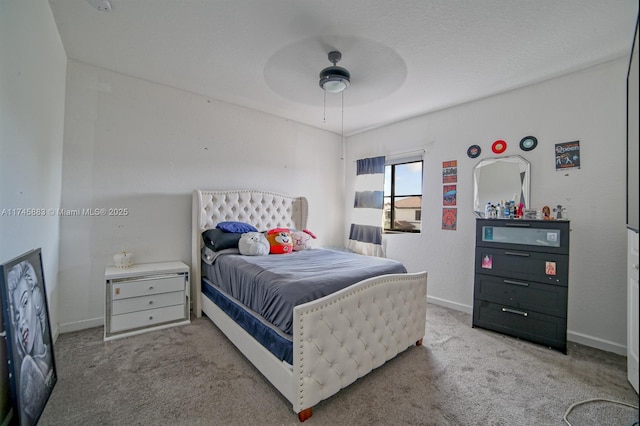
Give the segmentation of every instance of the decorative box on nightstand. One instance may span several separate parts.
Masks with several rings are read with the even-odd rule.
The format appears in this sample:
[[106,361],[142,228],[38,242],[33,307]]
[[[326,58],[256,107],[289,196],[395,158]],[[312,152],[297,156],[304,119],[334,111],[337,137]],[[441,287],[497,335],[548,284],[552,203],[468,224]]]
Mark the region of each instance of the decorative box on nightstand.
[[159,263],[136,264],[128,268],[106,267],[105,272],[106,294],[104,340],[109,340],[174,326],[190,323],[189,300],[189,267],[181,262],[163,262]]

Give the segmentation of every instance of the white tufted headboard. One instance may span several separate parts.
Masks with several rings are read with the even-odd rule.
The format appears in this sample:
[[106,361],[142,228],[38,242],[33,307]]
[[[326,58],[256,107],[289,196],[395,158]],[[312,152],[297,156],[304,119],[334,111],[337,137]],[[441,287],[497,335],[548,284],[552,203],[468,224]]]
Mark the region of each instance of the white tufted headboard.
[[261,231],[279,227],[302,229],[307,227],[308,207],[307,199],[303,197],[296,197],[270,192],[251,190],[193,190],[192,228],[191,295],[193,302],[192,310],[197,317],[201,317],[201,264],[202,232],[215,227],[219,222],[228,221],[240,221],[251,224]]

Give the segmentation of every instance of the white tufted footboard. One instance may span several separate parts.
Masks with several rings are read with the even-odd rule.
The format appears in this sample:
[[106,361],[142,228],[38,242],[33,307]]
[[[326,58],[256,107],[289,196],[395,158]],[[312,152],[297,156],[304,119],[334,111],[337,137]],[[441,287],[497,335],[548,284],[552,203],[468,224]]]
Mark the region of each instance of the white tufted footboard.
[[[323,298],[295,307],[294,312],[294,327],[293,408],[299,415],[371,371],[422,339],[425,333],[427,282],[427,272],[374,277]],[[300,420],[311,415],[309,410]]]

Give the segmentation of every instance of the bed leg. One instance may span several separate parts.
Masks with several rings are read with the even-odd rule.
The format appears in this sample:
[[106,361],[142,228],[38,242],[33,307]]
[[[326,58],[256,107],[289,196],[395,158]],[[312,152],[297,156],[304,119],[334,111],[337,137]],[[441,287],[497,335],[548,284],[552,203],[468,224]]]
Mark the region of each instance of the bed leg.
[[416,342],[416,346],[422,346],[423,340],[424,339],[420,339]]
[[298,417],[300,422],[303,422],[310,418],[312,415],[312,408],[307,408],[298,413]]

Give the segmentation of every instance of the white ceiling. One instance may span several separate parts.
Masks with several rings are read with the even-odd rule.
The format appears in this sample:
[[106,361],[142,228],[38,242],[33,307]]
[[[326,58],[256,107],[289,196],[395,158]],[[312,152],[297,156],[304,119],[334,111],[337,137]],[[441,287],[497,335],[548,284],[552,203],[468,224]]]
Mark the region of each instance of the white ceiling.
[[111,10],[103,13],[91,6],[89,0],[49,0],[68,57],[82,62],[247,107],[341,134],[341,94],[327,94],[325,110],[324,93],[318,86],[318,73],[331,64],[326,57],[330,50],[340,50],[344,58],[337,64],[351,71],[351,86],[344,94],[344,132],[345,136],[522,86],[621,57],[630,55],[638,10],[638,0],[226,0],[110,0]]

